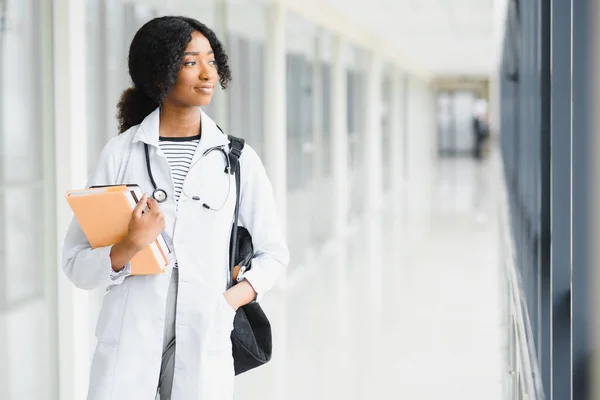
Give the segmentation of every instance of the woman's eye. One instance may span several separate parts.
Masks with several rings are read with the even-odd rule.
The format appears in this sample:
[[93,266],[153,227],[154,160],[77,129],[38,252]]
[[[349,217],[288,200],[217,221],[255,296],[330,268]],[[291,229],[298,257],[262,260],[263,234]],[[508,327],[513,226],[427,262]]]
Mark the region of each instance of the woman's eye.
[[185,62],[184,65],[187,66],[193,66],[197,63],[194,61],[187,61],[189,62]]
[[210,63],[209,64],[214,66],[218,65],[217,64],[216,60],[212,60],[208,62]]

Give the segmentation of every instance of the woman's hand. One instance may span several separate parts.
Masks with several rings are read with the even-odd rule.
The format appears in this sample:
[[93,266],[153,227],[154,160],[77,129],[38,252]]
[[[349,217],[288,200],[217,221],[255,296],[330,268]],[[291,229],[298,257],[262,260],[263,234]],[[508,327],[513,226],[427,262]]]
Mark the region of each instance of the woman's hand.
[[243,280],[237,284],[229,289],[223,294],[226,300],[233,309],[237,311],[238,308],[251,302],[256,298],[256,293],[254,289],[250,283],[246,280]]
[[[161,212],[158,203],[153,199],[149,199],[145,193],[133,210],[128,229],[128,236],[120,242],[113,246],[110,254],[112,267],[114,271],[118,272],[140,251],[156,239],[165,227],[165,219]],[[143,212],[147,205],[149,209],[147,212]]]
[[[139,252],[149,244],[156,240],[159,235],[165,228],[165,219],[156,200],[149,198],[146,193],[137,204],[132,213],[128,228],[128,242]],[[147,205],[149,211],[143,212]]]

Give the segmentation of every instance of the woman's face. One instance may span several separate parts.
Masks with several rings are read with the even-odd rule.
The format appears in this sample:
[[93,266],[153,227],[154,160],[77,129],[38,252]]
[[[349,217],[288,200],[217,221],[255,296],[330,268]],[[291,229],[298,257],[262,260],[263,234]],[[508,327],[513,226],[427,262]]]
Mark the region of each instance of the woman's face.
[[197,31],[193,31],[191,39],[186,48],[176,83],[165,100],[178,106],[187,106],[192,107],[205,106],[209,104],[211,100],[219,78],[217,70],[217,66],[213,50],[207,38]]

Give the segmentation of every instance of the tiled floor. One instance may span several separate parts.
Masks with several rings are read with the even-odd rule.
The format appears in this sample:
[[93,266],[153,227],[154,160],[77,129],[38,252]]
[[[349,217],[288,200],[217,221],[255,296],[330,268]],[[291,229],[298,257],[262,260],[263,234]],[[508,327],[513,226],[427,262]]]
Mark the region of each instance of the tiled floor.
[[[468,159],[446,159],[439,162],[431,203],[407,199],[395,203],[396,211],[373,217],[363,224],[351,240],[331,246],[328,253],[288,289],[273,292],[262,304],[273,322],[275,349],[273,363],[236,378],[236,399],[277,400],[324,399],[493,400],[502,398],[502,342],[500,289],[501,283],[496,195],[497,175],[488,161],[480,164]],[[405,193],[416,193],[410,187]]]

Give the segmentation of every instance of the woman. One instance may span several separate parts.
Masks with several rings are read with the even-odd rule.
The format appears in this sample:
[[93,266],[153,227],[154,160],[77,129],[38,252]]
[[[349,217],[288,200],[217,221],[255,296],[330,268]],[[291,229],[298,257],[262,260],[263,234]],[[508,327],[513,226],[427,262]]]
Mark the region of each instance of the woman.
[[[225,89],[231,77],[223,47],[212,31],[197,20],[180,17],[161,17],[148,22],[134,35],[129,54],[129,70],[134,86],[124,92],[117,109],[121,134],[110,141],[102,151],[99,163],[88,185],[136,183],[147,193],[133,210],[127,238],[112,246],[92,250],[77,221],[73,219],[64,244],[63,267],[65,273],[78,288],[89,289],[107,287],[96,330],[98,343],[92,362],[88,399],[149,400],[159,393],[161,400],[232,399],[234,373],[230,335],[236,308],[259,298],[272,287],[288,263],[289,255],[276,213],[272,189],[260,159],[250,146],[245,147],[240,159],[241,177],[240,221],[252,234],[255,253],[251,269],[240,283],[228,289],[229,241],[236,199],[235,178],[224,171],[226,157],[219,151],[206,152],[209,148],[228,149],[229,140],[200,108],[209,104],[217,82]],[[162,233],[173,250],[175,260],[160,275],[130,276],[128,261],[141,249]],[[158,187],[166,191],[166,200],[160,204],[150,196]],[[154,180],[153,184],[146,163],[148,158]]]

